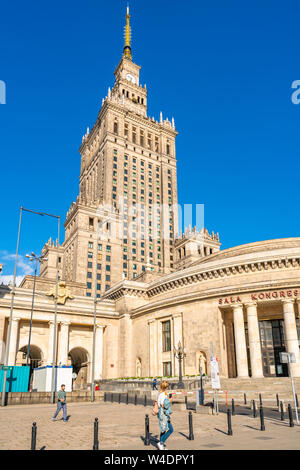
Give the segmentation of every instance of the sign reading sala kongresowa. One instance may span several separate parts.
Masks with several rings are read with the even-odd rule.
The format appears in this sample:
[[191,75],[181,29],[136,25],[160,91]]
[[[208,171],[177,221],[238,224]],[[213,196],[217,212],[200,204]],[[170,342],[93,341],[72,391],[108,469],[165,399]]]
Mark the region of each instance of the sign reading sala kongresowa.
[[279,300],[291,298],[296,298],[300,292],[299,290],[295,289],[293,290],[287,290],[265,291],[266,292],[253,293],[247,298],[239,296],[235,296],[223,297],[218,300],[219,305],[229,305],[235,303],[240,303],[250,301],[270,300],[274,300],[278,299]]

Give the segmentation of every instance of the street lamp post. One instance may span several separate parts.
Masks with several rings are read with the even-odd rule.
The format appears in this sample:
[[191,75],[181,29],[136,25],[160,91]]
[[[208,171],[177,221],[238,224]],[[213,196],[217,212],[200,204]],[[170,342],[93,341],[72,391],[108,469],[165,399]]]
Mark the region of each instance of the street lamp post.
[[30,354],[31,335],[32,329],[33,314],[34,306],[35,291],[36,283],[37,269],[38,263],[40,263],[43,261],[47,261],[46,257],[42,255],[39,257],[35,255],[32,251],[31,255],[26,254],[26,258],[29,258],[30,260],[35,262],[34,282],[33,287],[32,305],[31,310],[30,324],[29,333],[28,345],[27,349],[27,353],[26,366],[28,366]]
[[[58,286],[59,270],[58,266],[59,256],[59,243],[60,221],[60,216],[55,215],[47,213],[34,211],[21,206],[20,211],[19,223],[18,232],[16,254],[13,280],[13,284],[11,294],[11,301],[9,322],[6,348],[5,361],[4,365],[8,366],[9,353],[11,336],[12,321],[13,317],[14,301],[16,286],[16,276],[18,256],[19,246],[21,227],[22,215],[23,211],[37,215],[42,216],[46,216],[58,219],[58,230],[57,249],[56,272],[56,286],[55,309],[54,313],[55,323],[55,328],[53,346],[53,368],[54,370],[56,343],[55,338],[56,330],[57,308]],[[4,373],[2,391],[1,402],[1,406],[6,406],[6,391],[7,371],[5,368]],[[54,383],[54,373],[52,373],[52,388],[51,401],[53,404],[55,400]]]
[[182,363],[183,359],[186,355],[180,341],[179,340],[178,345],[177,349],[174,345],[174,355],[177,360],[178,358],[179,364],[179,381],[177,385],[177,386],[179,389],[183,389],[184,387],[184,385],[182,377]]

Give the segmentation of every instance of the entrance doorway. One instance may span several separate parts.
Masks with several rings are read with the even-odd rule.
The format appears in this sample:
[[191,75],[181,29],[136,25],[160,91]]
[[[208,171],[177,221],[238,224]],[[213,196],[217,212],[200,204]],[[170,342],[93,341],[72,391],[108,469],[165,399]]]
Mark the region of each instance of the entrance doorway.
[[282,364],[280,361],[280,352],[285,352],[286,350],[285,346],[284,327],[284,320],[270,320],[268,321],[260,321],[259,324],[261,344],[264,377],[284,377],[288,376],[288,368],[287,364]]
[[[28,366],[29,364],[30,368],[29,389],[31,389],[33,377],[33,370],[36,368],[40,367],[42,364],[42,353],[39,347],[38,347],[34,345],[30,345],[29,356],[29,361]],[[19,365],[25,366],[26,365],[27,357],[28,346],[23,346],[18,352],[17,360],[16,364]]]
[[73,372],[77,374],[76,378],[73,382],[73,389],[85,389],[87,385],[88,379],[88,364],[89,366],[88,356],[87,352],[81,347],[73,348],[69,353],[69,358],[73,367]]

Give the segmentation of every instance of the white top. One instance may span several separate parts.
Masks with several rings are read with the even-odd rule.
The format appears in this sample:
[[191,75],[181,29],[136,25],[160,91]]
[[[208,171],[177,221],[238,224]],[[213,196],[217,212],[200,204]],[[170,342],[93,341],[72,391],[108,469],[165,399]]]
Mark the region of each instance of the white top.
[[165,399],[166,397],[167,399],[167,393],[166,391],[164,392],[159,393],[157,401],[158,403],[158,407],[161,407],[162,406]]

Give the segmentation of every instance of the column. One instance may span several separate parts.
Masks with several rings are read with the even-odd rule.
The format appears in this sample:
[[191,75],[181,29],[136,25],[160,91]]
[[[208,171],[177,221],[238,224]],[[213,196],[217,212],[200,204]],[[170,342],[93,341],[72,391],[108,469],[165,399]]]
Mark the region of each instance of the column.
[[101,380],[102,378],[103,356],[103,335],[104,329],[105,327],[100,325],[96,325],[95,346],[95,380]]
[[250,351],[251,373],[253,378],[263,377],[263,370],[262,359],[260,338],[257,311],[257,306],[255,302],[245,304],[247,312],[248,332],[249,343]]
[[17,347],[18,338],[19,330],[19,324],[20,318],[13,318],[12,321],[11,333],[10,340],[9,350],[8,361],[8,365],[13,366],[14,366],[16,361]]
[[238,378],[249,377],[248,370],[248,366],[246,346],[245,331],[244,324],[243,309],[243,305],[237,304],[233,306],[234,331],[235,339],[235,350],[236,356],[237,374]]
[[[53,348],[54,330],[54,320],[50,320],[52,321],[49,321],[49,335],[48,348],[47,361],[47,365],[52,365],[53,361]],[[57,321],[57,325],[58,327],[58,323]]]
[[282,300],[283,306],[284,326],[285,336],[286,350],[290,353],[294,353],[296,358],[296,363],[292,363],[290,364],[292,372],[294,377],[300,377],[300,372],[299,349],[298,338],[296,324],[294,309],[294,304],[293,300]]
[[159,374],[157,374],[157,321],[154,319],[148,321],[149,329],[149,349],[148,353],[149,357],[148,356],[149,366],[149,376],[152,377]]
[[0,318],[0,363],[3,364],[5,360],[5,340],[4,336],[5,328],[5,316],[4,316]]
[[[70,322],[68,321],[64,321],[62,322],[61,323],[61,327],[59,339],[59,343],[58,364],[60,365],[67,365],[68,363],[69,341],[69,332]],[[52,335],[52,339],[53,341],[53,337]],[[53,344],[52,342],[52,346],[53,348]]]

